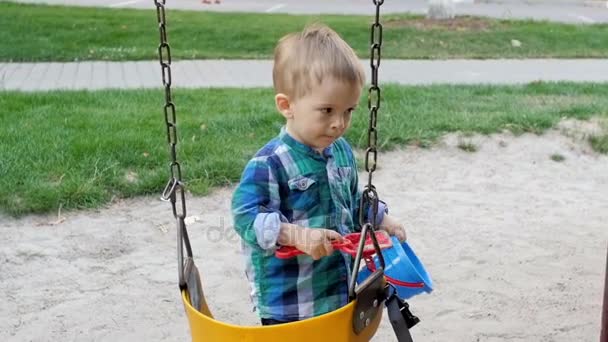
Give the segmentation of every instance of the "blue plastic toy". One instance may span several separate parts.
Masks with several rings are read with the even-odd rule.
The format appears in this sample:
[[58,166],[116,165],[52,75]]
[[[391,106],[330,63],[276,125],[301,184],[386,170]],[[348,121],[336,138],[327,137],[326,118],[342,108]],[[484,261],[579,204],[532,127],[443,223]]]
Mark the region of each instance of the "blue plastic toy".
[[[396,237],[392,237],[393,246],[382,251],[385,262],[385,277],[389,283],[394,286],[399,297],[403,299],[407,299],[424,292],[428,293],[432,292],[433,287],[432,280],[421,262],[407,242],[401,243]],[[360,283],[370,275],[380,264],[377,256],[373,257],[373,264],[371,259],[366,259],[367,267],[363,267],[358,274],[358,282]]]

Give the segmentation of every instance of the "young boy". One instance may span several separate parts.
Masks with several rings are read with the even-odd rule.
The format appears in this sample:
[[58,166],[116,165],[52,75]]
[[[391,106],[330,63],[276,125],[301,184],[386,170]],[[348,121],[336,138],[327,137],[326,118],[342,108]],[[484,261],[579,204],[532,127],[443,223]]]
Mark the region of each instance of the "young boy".
[[[248,163],[233,197],[232,206],[235,228],[242,239],[246,263],[246,273],[252,289],[251,296],[264,325],[284,323],[314,317],[337,309],[348,303],[348,283],[352,259],[349,255],[333,251],[331,240],[341,240],[343,235],[354,232],[359,225],[359,192],[356,161],[350,146],[342,137],[349,126],[352,113],[358,104],[365,79],[363,68],[354,51],[333,31],[326,26],[314,25],[300,33],[287,35],[280,40],[275,50],[273,77],[276,107],[287,121],[278,136],[266,144]],[[382,202],[377,219],[381,228],[405,241],[405,231],[398,221],[384,213],[386,207]],[[288,260],[274,257],[275,248],[282,246],[294,246],[306,254]]]

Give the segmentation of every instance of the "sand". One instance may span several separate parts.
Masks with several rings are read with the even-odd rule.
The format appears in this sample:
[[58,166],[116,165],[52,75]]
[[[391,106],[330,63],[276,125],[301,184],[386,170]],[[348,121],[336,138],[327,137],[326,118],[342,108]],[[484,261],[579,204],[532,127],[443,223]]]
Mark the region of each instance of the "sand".
[[[464,138],[451,134],[430,149],[412,147],[380,154],[375,180],[381,198],[389,203],[391,214],[406,222],[410,243],[426,266],[435,283],[435,292],[410,299],[411,308],[423,321],[411,331],[416,341],[598,341],[608,232],[608,157],[593,152],[583,138],[598,125],[565,120],[558,128],[540,136],[528,134],[516,137],[508,133]],[[186,341],[190,337],[176,282],[175,224],[168,204],[152,197],[122,200],[96,211],[79,211],[16,219],[0,216],[0,341]],[[232,232],[229,205],[232,188],[222,188],[203,198],[188,198],[189,230],[211,310],[219,319],[234,323],[257,324],[258,320],[251,310],[237,236]],[[395,341],[386,317],[373,341]],[[456,146],[463,141],[476,145],[479,151],[469,154]],[[556,162],[549,157],[557,153],[566,159]]]

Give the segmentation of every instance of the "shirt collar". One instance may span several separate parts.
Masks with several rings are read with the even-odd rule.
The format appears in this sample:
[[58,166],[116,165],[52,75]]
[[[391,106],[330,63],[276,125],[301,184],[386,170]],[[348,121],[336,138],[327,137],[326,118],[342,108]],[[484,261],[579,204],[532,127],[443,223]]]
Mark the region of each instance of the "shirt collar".
[[313,148],[298,141],[289,134],[286,129],[286,126],[283,126],[280,131],[279,136],[280,140],[291,148],[297,151],[311,156],[318,159],[328,158],[328,159],[333,157],[333,142],[331,145],[324,149],[322,155],[317,151]]

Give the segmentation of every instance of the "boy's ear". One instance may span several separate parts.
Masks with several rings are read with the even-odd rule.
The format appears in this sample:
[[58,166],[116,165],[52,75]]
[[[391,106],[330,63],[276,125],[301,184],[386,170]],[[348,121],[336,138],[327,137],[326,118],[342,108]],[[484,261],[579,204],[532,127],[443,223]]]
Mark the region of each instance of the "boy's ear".
[[279,93],[275,95],[275,104],[277,109],[286,119],[290,119],[292,116],[290,105],[289,97],[287,95],[280,93]]

